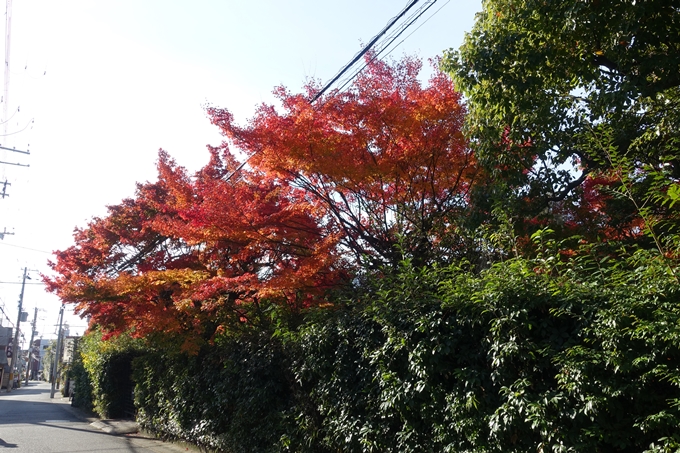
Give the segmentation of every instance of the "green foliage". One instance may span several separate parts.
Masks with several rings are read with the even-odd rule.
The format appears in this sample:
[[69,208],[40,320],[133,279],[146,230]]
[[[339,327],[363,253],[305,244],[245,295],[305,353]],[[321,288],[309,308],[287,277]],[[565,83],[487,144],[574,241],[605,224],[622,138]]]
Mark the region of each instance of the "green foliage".
[[[473,28],[458,51],[449,50],[442,63],[468,100],[467,126],[480,161],[494,176],[494,189],[481,185],[487,197],[497,197],[511,207],[516,203],[515,212],[528,217],[539,216],[548,207],[558,210],[562,202],[577,203],[575,190],[589,173],[612,169],[604,150],[592,146],[591,132],[603,126],[613,132],[612,141],[621,156],[625,156],[631,165],[631,176],[650,169],[663,170],[667,181],[678,181],[680,170],[680,10],[667,0],[649,0],[641,4],[622,0],[585,2],[576,0],[549,2],[541,0],[486,0]],[[616,204],[607,211],[614,215],[623,208],[629,214],[634,207]]]
[[539,451],[669,451],[678,445],[680,354],[678,287],[665,262],[656,255],[643,251],[617,261],[602,259],[592,247],[567,262],[561,258],[560,245],[544,232],[533,237],[541,251],[535,260],[510,259],[478,274],[461,267],[438,270],[411,269],[407,264],[397,276],[383,280],[360,301],[313,319],[301,330],[298,339],[300,354],[294,365],[296,378],[309,398],[296,416],[298,431],[285,438],[291,451],[425,451],[514,452]]
[[601,189],[606,193],[622,200],[634,208],[637,215],[642,221],[638,227],[642,231],[650,238],[659,252],[663,254],[670,248],[677,247],[677,234],[680,218],[680,214],[674,206],[678,196],[678,182],[672,173],[673,169],[670,163],[662,161],[660,165],[637,165],[635,160],[621,153],[615,143],[613,131],[607,125],[600,125],[597,129],[590,131],[588,148],[594,160],[601,159],[603,168],[605,166],[610,170],[601,173],[616,182],[609,187]]
[[79,350],[74,355],[73,363],[69,371],[69,377],[75,381],[76,390],[73,396],[72,405],[86,411],[92,411],[94,407],[93,398],[93,389],[91,380],[89,374],[85,368],[82,356]]
[[291,395],[286,374],[285,358],[276,342],[264,333],[243,334],[221,339],[219,343],[209,348],[203,348],[198,355],[188,355],[161,349],[139,357],[134,362],[135,371],[137,419],[146,430],[164,438],[185,440],[212,451],[239,452],[274,452],[283,433],[283,415],[290,403]]
[[[626,126],[622,132],[630,132],[629,120],[640,119],[638,133],[628,141],[647,135],[649,140],[665,143],[677,136],[672,126],[677,120],[677,88],[680,83],[680,33],[680,13],[666,0],[647,1],[644,8],[626,1],[594,2],[563,1],[558,3],[533,0],[489,0],[484,3],[484,8],[460,50],[448,53],[443,65],[453,74],[458,86],[470,99],[472,129],[482,134],[482,149],[498,145],[504,128],[511,127],[509,139],[518,144],[530,139],[534,149],[542,154],[555,149],[562,158],[568,157],[579,148],[578,132],[604,118]],[[665,129],[647,129],[646,124],[653,124]]]
[[[133,370],[138,421],[149,431],[165,438],[187,440],[209,450],[234,452],[267,451],[324,452],[515,452],[538,451],[589,452],[614,451],[674,451],[680,448],[680,324],[679,287],[672,270],[679,263],[655,250],[621,250],[616,256],[610,255],[611,245],[587,244],[573,251],[573,242],[557,242],[549,229],[534,233],[535,258],[508,257],[480,271],[465,262],[445,268],[416,268],[406,261],[393,273],[371,278],[345,302],[306,312],[304,322],[264,308],[257,325],[235,326],[193,356],[171,349],[172,342],[159,342],[157,349],[143,349],[130,338],[103,341],[95,331],[83,341],[83,363],[92,381],[94,404],[100,414],[111,410],[111,374],[117,359],[134,350]],[[507,231],[489,240],[504,242]]]
[[[81,340],[79,348],[83,366],[87,373],[87,378],[85,382],[77,381],[76,385],[78,398],[84,401],[91,400],[93,409],[96,413],[105,418],[119,418],[129,415],[126,404],[130,399],[130,395],[132,391],[131,368],[132,359],[142,353],[144,349],[143,342],[138,339],[134,339],[124,334],[104,340],[100,331],[95,330],[87,333]],[[88,387],[92,390],[88,396],[84,394]]]

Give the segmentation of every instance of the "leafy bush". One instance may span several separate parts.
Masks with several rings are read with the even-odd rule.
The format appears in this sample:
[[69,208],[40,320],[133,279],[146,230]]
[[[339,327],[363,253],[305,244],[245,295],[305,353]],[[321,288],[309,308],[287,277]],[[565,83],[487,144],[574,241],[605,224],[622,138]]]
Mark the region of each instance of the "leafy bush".
[[69,372],[71,377],[75,382],[76,390],[73,396],[72,405],[86,411],[93,411],[93,392],[92,383],[89,375],[84,366],[82,356],[79,350],[74,356],[74,360]]
[[621,251],[618,257],[611,254],[611,245],[564,251],[543,230],[535,235],[536,259],[516,258],[497,263],[479,273],[465,263],[445,268],[415,268],[407,262],[394,274],[375,279],[346,302],[336,302],[333,307],[308,311],[300,327],[295,320],[272,316],[270,324],[228,331],[192,357],[160,341],[155,349],[138,349],[130,339],[106,346],[94,335],[83,344],[83,362],[93,382],[95,407],[102,413],[111,406],[112,372],[116,359],[136,350],[133,363],[138,419],[144,428],[162,437],[187,440],[209,450],[236,452],[339,452],[527,452],[676,451],[680,446],[680,311],[676,261],[655,251]]
[[231,338],[223,338],[219,344],[201,350],[197,356],[159,351],[139,357],[135,360],[136,404],[138,408],[138,421],[148,431],[166,439],[181,439],[212,450],[234,452],[275,452],[282,433],[282,415],[290,403],[290,384],[286,379],[286,367],[284,357],[276,343],[265,333]]
[[678,285],[665,258],[643,251],[610,262],[584,252],[568,262],[547,250],[534,260],[516,259],[500,263],[478,274],[466,269],[416,270],[406,265],[398,276],[384,280],[360,302],[310,321],[298,335],[301,353],[293,366],[310,404],[297,415],[297,430],[286,439],[292,451],[430,451],[511,452],[542,451],[669,451],[679,447],[680,353]]
[[[127,335],[121,335],[103,341],[101,332],[94,330],[85,335],[81,341],[80,352],[83,366],[87,373],[91,390],[90,398],[93,410],[103,418],[119,418],[130,415],[128,405],[131,401],[132,384],[131,377],[132,371],[131,366],[133,358],[142,354],[144,350],[143,342],[138,339],[134,339]],[[76,382],[77,396],[85,401],[87,397],[82,390],[87,387],[82,385],[85,381]]]

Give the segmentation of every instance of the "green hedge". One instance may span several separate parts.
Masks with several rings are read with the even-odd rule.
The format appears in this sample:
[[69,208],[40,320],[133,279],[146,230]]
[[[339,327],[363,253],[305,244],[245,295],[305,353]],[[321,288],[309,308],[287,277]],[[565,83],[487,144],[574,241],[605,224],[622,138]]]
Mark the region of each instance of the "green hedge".
[[286,381],[286,366],[283,354],[267,334],[255,334],[224,340],[213,347],[203,349],[195,356],[160,351],[137,358],[135,362],[136,402],[139,409],[138,420],[145,429],[165,439],[181,439],[211,450],[234,452],[261,452],[278,451],[279,438],[284,434],[283,415],[291,403],[290,382]]
[[291,451],[308,451],[493,452],[560,451],[589,452],[614,451],[676,451],[680,446],[680,322],[679,285],[663,257],[640,253],[612,264],[590,257],[564,262],[554,256],[500,263],[479,275],[464,269],[433,271],[405,268],[399,276],[383,281],[369,299],[308,323],[298,335],[299,356],[294,365],[296,376],[312,403],[313,411],[299,411],[297,430],[287,440]]
[[132,338],[125,334],[103,341],[101,332],[96,329],[87,333],[79,343],[79,358],[74,366],[74,377],[76,381],[76,404],[88,410],[92,410],[103,418],[121,418],[130,417],[134,408],[132,404],[132,393],[134,384],[131,379],[132,371],[132,362],[135,357],[145,354],[147,350],[142,340]]
[[82,356],[79,350],[74,357],[74,362],[70,370],[69,369],[70,377],[76,382],[76,390],[73,396],[72,405],[86,411],[92,411],[94,407],[92,385],[89,374],[83,364]]
[[[464,266],[441,269],[414,269],[407,263],[393,276],[380,278],[346,302],[307,312],[301,326],[279,319],[265,328],[234,332],[191,356],[156,348],[136,351],[133,363],[138,419],[143,427],[161,437],[186,440],[209,450],[229,452],[387,452],[507,452],[546,451],[601,452],[676,451],[680,446],[680,287],[674,274],[676,266],[661,255],[640,252],[615,260],[583,252],[578,258],[564,259],[557,254],[540,253],[535,260],[513,259],[478,273]],[[110,375],[110,364],[121,349],[111,348],[97,360],[85,361],[95,389],[95,407],[111,407],[105,377]]]

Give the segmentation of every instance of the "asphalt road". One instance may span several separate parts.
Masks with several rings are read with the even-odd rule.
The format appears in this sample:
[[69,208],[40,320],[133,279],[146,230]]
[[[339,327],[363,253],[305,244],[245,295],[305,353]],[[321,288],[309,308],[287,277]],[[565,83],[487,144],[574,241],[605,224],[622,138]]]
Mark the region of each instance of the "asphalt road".
[[0,391],[0,452],[15,453],[77,453],[81,452],[104,453],[173,453],[190,451],[185,447],[153,439],[140,434],[115,435],[104,432],[91,424],[94,420],[86,418],[84,413],[71,407],[69,402],[57,392],[54,399],[50,399],[50,384],[31,380],[28,385],[7,394],[4,389]]

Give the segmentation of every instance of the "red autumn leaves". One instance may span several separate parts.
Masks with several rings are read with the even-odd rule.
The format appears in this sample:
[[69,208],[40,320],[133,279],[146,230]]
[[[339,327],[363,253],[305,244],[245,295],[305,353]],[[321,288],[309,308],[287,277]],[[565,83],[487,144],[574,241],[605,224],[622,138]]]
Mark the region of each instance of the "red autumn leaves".
[[[57,276],[47,279],[48,289],[111,332],[132,329],[138,336],[159,331],[193,334],[208,338],[230,317],[248,318],[244,308],[265,300],[297,308],[323,303],[327,291],[350,282],[355,271],[362,266],[395,263],[403,252],[426,261],[429,251],[441,246],[443,237],[454,227],[454,217],[467,206],[467,194],[476,171],[474,161],[461,131],[464,114],[459,95],[446,75],[437,72],[424,87],[417,77],[421,62],[408,58],[392,65],[381,62],[372,63],[347,92],[329,94],[312,105],[304,94],[292,94],[281,88],[275,91],[282,107],[261,106],[247,125],[237,126],[228,110],[208,109],[213,122],[223,131],[228,141],[211,151],[210,162],[193,177],[161,151],[158,164],[158,182],[139,185],[134,197],[109,208],[109,216],[93,219],[87,228],[75,232],[75,245],[58,253],[52,266]],[[242,166],[230,145],[246,155],[248,165]]]

